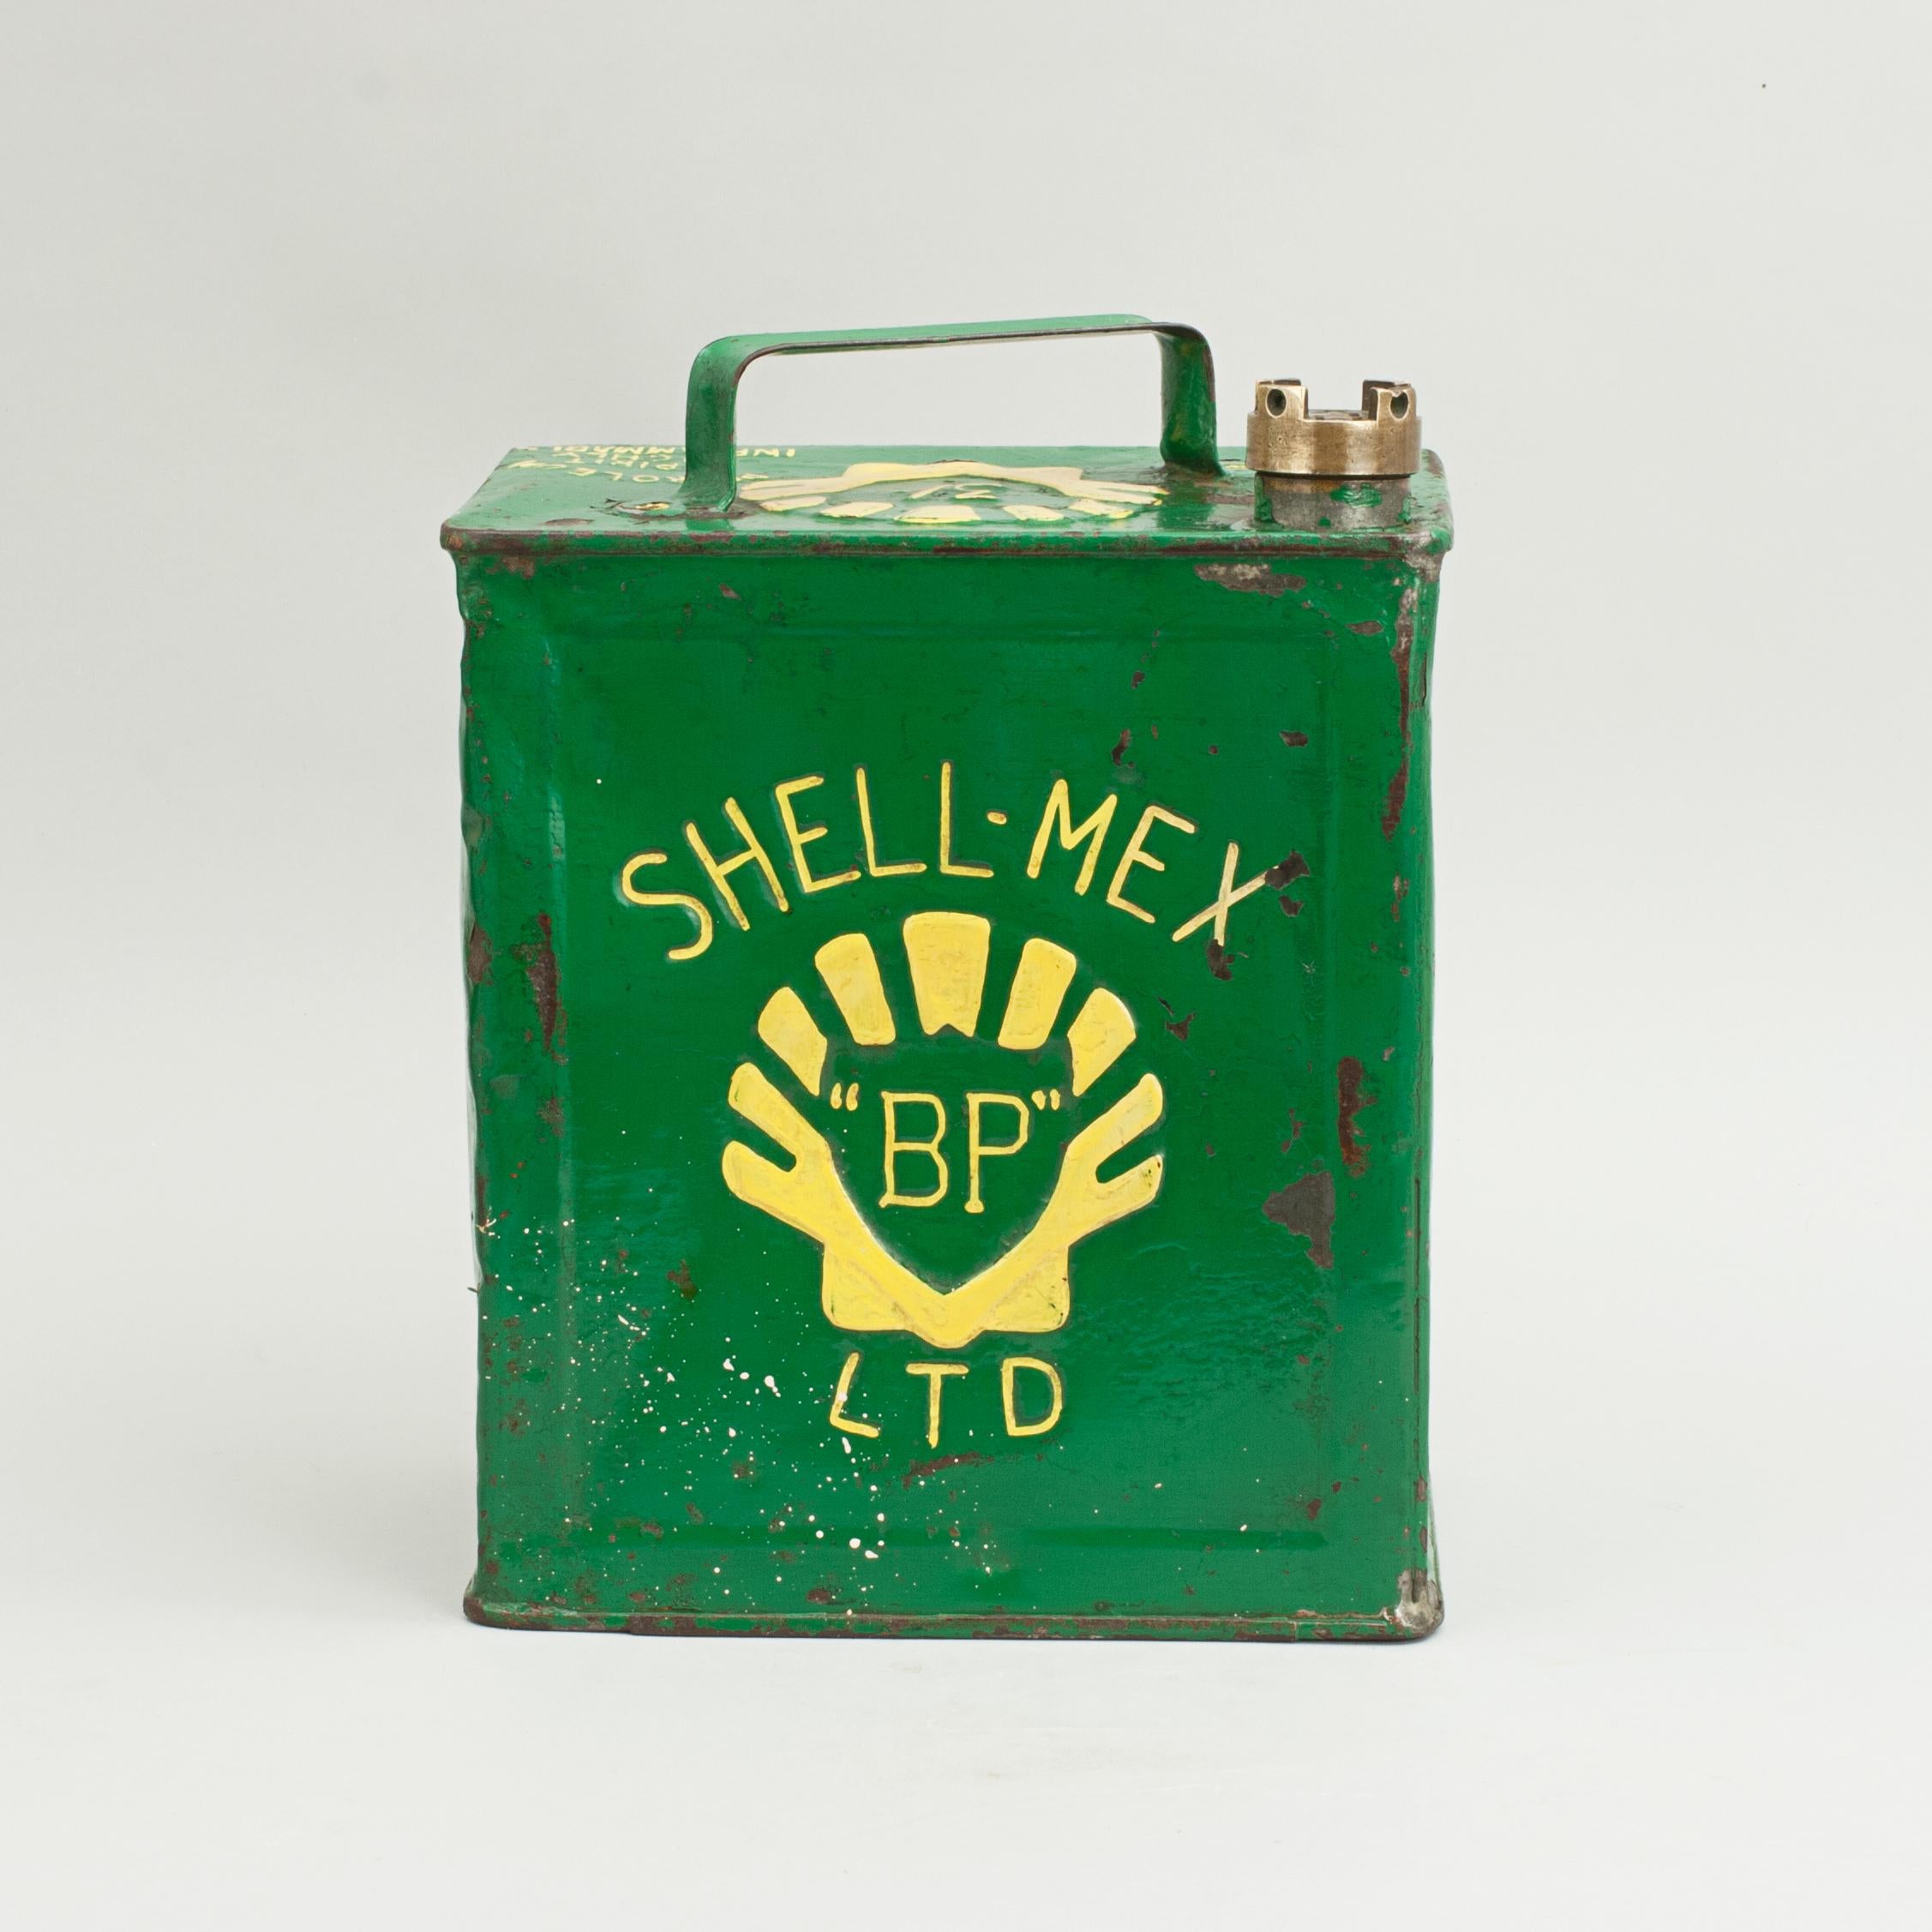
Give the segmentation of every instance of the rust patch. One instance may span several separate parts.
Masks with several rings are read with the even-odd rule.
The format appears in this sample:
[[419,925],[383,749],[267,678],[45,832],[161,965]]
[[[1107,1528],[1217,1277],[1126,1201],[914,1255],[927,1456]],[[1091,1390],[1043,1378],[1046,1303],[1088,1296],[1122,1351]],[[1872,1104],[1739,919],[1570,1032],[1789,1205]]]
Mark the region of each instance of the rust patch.
[[1186,1041],[1195,1013],[1191,1011],[1178,1019],[1173,1018],[1174,1008],[1163,999],[1159,1002],[1170,1017],[1164,1023],[1168,1032],[1183,1041]]
[[641,1523],[640,1527],[643,1533],[661,1541],[665,1533],[662,1525],[655,1520],[646,1520]]
[[1206,943],[1205,953],[1209,972],[1223,982],[1232,979],[1231,956],[1227,949],[1218,943],[1210,936]]
[[1383,627],[1377,620],[1349,624],[1347,628],[1353,634],[1364,637],[1373,637],[1382,634]]
[[695,1299],[699,1290],[691,1275],[687,1261],[682,1261],[675,1268],[667,1271],[666,1279],[675,1288],[681,1297],[688,1301]]
[[1409,882],[1398,874],[1394,879],[1390,915],[1392,921],[1400,921],[1401,904],[1409,890]]
[[1392,837],[1401,822],[1406,801],[1412,743],[1411,711],[1411,663],[1414,627],[1415,592],[1413,585],[1403,593],[1397,620],[1395,641],[1390,653],[1397,672],[1399,699],[1399,726],[1401,742],[1401,759],[1388,789],[1380,825],[1385,837]]
[[[513,1382],[520,1379],[524,1372],[522,1353],[526,1342],[520,1317],[511,1316],[495,1322],[485,1321],[481,1341],[482,1357],[481,1365],[483,1374]],[[500,1363],[497,1353],[499,1341],[503,1351]]]
[[519,945],[511,950],[525,970],[537,1009],[546,1053],[556,1059],[555,1037],[567,1023],[559,999],[560,973],[554,945],[551,920],[548,914],[538,914],[536,921],[540,933],[537,941]]
[[687,1501],[685,1506],[687,1515],[693,1524],[702,1526],[706,1520],[705,1515],[695,1503]]
[[1269,565],[1262,562],[1198,563],[1194,569],[1198,579],[1234,591],[1277,598],[1304,585],[1305,579],[1287,574],[1276,574]]
[[1350,1173],[1359,1178],[1367,1171],[1370,1145],[1358,1135],[1356,1123],[1360,1112],[1375,1104],[1373,1096],[1364,1094],[1365,1065],[1360,1059],[1351,1055],[1338,1061],[1336,1077],[1338,1142],[1343,1161]]
[[1281,731],[1280,735],[1284,745],[1291,748],[1299,748],[1306,746],[1310,741],[1309,735],[1303,731]]
[[473,987],[490,983],[494,954],[492,943],[487,931],[478,923],[472,922],[466,944],[466,970],[469,981]]
[[829,1605],[836,1601],[836,1593],[826,1586],[818,1586],[807,1590],[805,1600],[814,1605]]
[[901,1479],[903,1488],[909,1489],[915,1480],[954,1466],[987,1463],[993,1460],[990,1455],[979,1452],[963,1452],[910,1463]]
[[564,1113],[561,1097],[553,1094],[542,1103],[538,1110],[540,1117],[559,1138],[562,1137],[564,1125]]
[[1112,759],[1117,767],[1122,765],[1131,741],[1131,729],[1124,729],[1112,751]]
[[1332,1232],[1335,1211],[1335,1190],[1332,1174],[1324,1169],[1308,1173],[1266,1198],[1261,1209],[1265,1217],[1308,1241],[1308,1257],[1317,1267],[1326,1269],[1333,1268]]

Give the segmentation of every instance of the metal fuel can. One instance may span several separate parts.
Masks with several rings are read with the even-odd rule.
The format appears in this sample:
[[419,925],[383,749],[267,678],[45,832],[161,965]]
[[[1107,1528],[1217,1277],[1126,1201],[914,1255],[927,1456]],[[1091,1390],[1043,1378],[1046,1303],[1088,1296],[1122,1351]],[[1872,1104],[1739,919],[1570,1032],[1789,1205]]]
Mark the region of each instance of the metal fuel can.
[[[467,1611],[495,1626],[696,1634],[1404,1639],[1440,1619],[1426,1447],[1431,915],[1427,699],[1439,569],[1452,534],[1445,487],[1406,383],[1367,383],[1359,410],[1313,411],[1299,382],[1260,382],[1244,453],[1217,447],[1211,357],[1194,328],[1118,315],[722,339],[696,357],[683,441],[518,448],[446,527],[465,623],[462,753],[479,1328],[479,1560]],[[1140,331],[1156,338],[1162,377],[1159,448],[739,447],[735,392],[758,357]]]

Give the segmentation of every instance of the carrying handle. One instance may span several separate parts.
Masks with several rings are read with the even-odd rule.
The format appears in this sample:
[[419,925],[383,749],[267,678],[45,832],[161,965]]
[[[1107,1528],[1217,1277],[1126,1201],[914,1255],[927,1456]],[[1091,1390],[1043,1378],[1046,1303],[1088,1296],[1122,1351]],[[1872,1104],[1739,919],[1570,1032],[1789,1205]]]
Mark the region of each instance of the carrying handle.
[[1158,336],[1161,357],[1162,423],[1160,453],[1168,467],[1203,477],[1220,477],[1212,358],[1205,339],[1197,328],[1131,315],[1106,315],[877,329],[729,336],[710,343],[694,359],[687,387],[685,476],[675,507],[687,515],[715,516],[727,513],[736,494],[735,404],[739,381],[750,364],[763,356],[1143,333]]

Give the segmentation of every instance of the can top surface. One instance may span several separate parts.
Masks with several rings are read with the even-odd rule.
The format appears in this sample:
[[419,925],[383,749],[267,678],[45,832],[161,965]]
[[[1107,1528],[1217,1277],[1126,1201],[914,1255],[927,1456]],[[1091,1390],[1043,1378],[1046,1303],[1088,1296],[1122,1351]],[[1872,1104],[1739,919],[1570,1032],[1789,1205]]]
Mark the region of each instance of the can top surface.
[[1239,451],[1222,450],[1223,476],[1195,476],[1167,465],[1148,447],[896,447],[742,446],[737,448],[737,495],[728,514],[687,515],[675,501],[685,474],[685,449],[671,443],[524,447],[510,451],[469,502],[443,526],[443,545],[453,552],[689,552],[725,548],[803,555],[1014,553],[1191,554],[1330,552],[1349,555],[1441,555],[1453,541],[1448,493],[1439,459],[1425,452],[1419,472],[1408,477],[1262,479],[1241,465]]

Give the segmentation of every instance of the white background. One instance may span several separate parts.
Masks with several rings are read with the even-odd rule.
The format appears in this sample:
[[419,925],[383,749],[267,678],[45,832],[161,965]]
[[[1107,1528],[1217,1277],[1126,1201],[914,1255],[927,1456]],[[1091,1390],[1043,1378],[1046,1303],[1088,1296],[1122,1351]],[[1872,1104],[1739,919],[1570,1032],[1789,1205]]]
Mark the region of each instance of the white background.
[[[19,6],[0,62],[5,971],[0,1909],[17,1926],[1865,1926],[1913,1923],[1926,1881],[1926,874],[1929,32],[1920,7],[1540,7],[490,4]],[[1449,1622],[1414,1648],[654,1642],[523,1636],[466,1626],[472,1337],[457,915],[456,613],[435,528],[516,441],[675,440],[689,356],[721,332],[1114,309],[1178,316],[1210,333],[1233,441],[1256,377],[1299,375],[1336,404],[1366,375],[1412,379],[1456,498],[1435,681],[1440,918],[1435,1479]],[[1155,351],[1138,341],[764,363],[746,387],[753,441],[1150,441]]]

